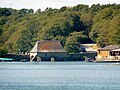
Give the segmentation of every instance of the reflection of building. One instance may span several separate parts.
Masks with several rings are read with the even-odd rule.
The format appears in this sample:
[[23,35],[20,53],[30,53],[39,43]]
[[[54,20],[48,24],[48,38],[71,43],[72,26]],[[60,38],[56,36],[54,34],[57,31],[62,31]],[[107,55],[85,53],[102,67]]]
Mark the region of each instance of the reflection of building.
[[107,46],[103,48],[98,49],[97,58],[96,56],[96,61],[120,61],[120,46],[114,45],[109,45],[111,46]]
[[41,61],[41,60],[44,61],[51,61],[60,60],[58,61],[66,59],[64,58],[67,57],[67,53],[63,48],[59,41],[37,41],[35,45],[31,51],[30,52],[30,57],[31,59],[29,60],[34,61],[34,60]]

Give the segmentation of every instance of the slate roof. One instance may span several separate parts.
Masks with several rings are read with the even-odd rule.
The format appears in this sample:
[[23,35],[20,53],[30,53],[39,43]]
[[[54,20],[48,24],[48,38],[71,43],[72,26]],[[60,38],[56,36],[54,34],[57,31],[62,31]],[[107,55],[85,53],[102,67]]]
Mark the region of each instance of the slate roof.
[[37,41],[35,45],[31,51],[29,52],[66,52],[62,46],[59,41]]
[[112,50],[113,51],[120,51],[120,48]]
[[85,50],[89,52],[90,51],[96,52],[98,48],[97,45],[98,44],[81,44],[85,49]]
[[104,47],[97,50],[110,50],[108,51],[112,50],[119,49],[120,47],[119,45],[111,45]]

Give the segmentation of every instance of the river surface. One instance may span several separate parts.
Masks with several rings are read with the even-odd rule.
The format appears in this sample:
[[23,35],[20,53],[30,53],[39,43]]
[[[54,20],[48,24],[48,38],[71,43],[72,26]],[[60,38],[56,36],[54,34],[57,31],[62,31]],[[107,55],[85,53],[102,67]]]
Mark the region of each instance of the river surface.
[[29,63],[31,62],[0,62],[0,90],[120,90],[120,66],[115,66],[110,64],[112,63],[94,63],[76,62],[38,62],[40,63],[35,62]]

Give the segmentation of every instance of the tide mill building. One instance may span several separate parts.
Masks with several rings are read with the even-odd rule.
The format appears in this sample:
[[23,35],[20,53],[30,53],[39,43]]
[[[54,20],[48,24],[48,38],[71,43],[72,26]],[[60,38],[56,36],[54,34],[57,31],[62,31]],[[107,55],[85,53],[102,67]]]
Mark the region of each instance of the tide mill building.
[[31,51],[30,52],[30,61],[62,61],[60,60],[64,61],[67,56],[67,53],[62,46],[59,41],[37,41],[35,45]]

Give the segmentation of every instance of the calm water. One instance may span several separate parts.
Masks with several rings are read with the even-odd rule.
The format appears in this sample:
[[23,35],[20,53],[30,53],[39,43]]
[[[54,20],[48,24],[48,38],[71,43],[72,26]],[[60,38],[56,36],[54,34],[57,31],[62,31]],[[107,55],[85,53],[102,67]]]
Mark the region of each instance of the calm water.
[[0,62],[0,90],[120,90],[120,66],[114,66],[110,64],[112,63],[94,63],[76,62],[41,62],[37,63],[33,62],[34,63],[26,62]]

